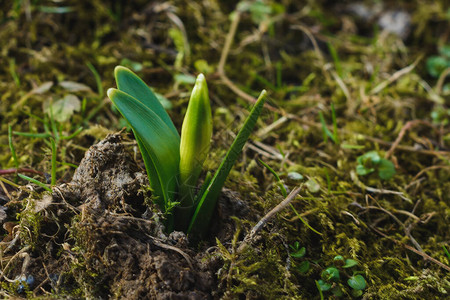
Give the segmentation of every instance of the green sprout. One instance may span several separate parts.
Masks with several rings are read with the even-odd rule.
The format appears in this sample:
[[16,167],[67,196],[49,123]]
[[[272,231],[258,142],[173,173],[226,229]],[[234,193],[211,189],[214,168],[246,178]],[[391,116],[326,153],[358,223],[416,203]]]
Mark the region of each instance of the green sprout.
[[[344,257],[340,255],[336,255],[333,260],[334,264],[330,266],[323,270],[321,274],[321,279],[315,282],[318,286],[320,292],[331,292],[335,297],[339,297],[343,296],[343,289],[346,287],[342,284],[341,275],[347,278],[347,285],[351,288],[350,292],[352,296],[356,297],[360,297],[363,293],[363,291],[366,287],[366,282],[360,271],[357,271],[353,268],[358,266],[358,262],[352,259],[344,259]],[[348,274],[351,270],[352,275]]]
[[212,133],[212,121],[210,104],[207,85],[203,73],[197,77],[189,102],[185,118],[182,127],[180,136],[171,119],[158,99],[149,87],[135,74],[130,70],[121,66],[117,66],[114,71],[117,85],[117,89],[112,88],[108,90],[108,96],[122,115],[128,122],[134,133],[145,164],[155,202],[167,216],[167,230],[171,232],[174,228],[199,236],[204,235],[208,228],[218,197],[227,177],[254,127],[264,104],[266,92],[262,91],[244,124],[229,149],[216,172],[212,177],[207,175],[199,192],[195,193],[202,166],[209,152]]
[[364,176],[377,171],[380,179],[384,180],[388,180],[394,176],[396,172],[394,164],[390,160],[382,158],[377,151],[370,151],[362,155],[357,158],[357,164],[356,171],[358,175]]

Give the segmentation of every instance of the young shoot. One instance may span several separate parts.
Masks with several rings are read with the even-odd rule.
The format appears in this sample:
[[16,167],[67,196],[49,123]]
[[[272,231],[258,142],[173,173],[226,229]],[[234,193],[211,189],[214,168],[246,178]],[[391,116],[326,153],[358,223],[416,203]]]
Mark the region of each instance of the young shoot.
[[195,193],[202,167],[210,148],[210,142],[212,134],[212,122],[210,102],[206,80],[202,73],[198,76],[190,98],[186,114],[183,123],[180,136],[169,116],[151,89],[135,74],[130,70],[119,65],[115,70],[117,89],[112,88],[108,90],[108,96],[122,115],[129,123],[134,133],[143,158],[155,201],[167,216],[167,230],[177,229],[200,236],[206,233],[220,192],[231,169],[255,125],[263,107],[266,91],[262,92],[237,136],[215,174],[205,178],[203,186],[197,194]]

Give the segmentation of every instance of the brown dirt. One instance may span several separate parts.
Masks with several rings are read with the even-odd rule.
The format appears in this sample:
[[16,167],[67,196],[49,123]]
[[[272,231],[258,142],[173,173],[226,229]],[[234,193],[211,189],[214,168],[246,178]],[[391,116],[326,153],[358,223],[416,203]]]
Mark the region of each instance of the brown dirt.
[[[32,275],[36,280],[30,288],[52,289],[60,292],[76,294],[76,287],[80,287],[84,293],[95,298],[148,299],[212,299],[217,293],[217,280],[215,274],[221,265],[219,257],[215,250],[215,239],[204,243],[200,246],[192,246],[183,232],[172,232],[169,236],[165,233],[162,216],[152,204],[146,207],[147,193],[143,187],[148,184],[147,177],[144,172],[137,164],[129,148],[123,141],[123,135],[114,133],[88,150],[76,171],[71,182],[56,187],[52,195],[47,194],[41,199],[34,199],[33,211],[43,219],[40,238],[34,243],[41,245],[46,243],[47,247],[36,247],[24,275]],[[233,215],[242,217],[249,214],[250,210],[247,205],[236,197],[236,193],[225,190],[217,208],[217,217],[211,226],[212,236],[217,237],[224,243],[228,243],[235,231],[234,221],[229,217]],[[66,229],[59,228],[55,235],[56,224],[60,227],[64,222]],[[64,253],[55,253],[59,249],[63,244]],[[32,227],[32,224],[20,224],[24,228]],[[22,270],[18,264],[14,272]],[[56,221],[48,216],[57,216]],[[41,249],[48,249],[43,254]],[[33,199],[31,194],[28,199]]]

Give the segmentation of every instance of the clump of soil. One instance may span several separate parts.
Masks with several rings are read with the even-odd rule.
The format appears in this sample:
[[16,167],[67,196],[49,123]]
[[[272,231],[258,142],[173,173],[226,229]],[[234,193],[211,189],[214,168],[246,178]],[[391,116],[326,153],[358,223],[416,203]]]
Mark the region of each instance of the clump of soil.
[[[215,274],[221,265],[218,254],[206,252],[207,242],[201,246],[190,247],[187,237],[181,232],[165,233],[162,214],[151,204],[146,207],[145,202],[150,202],[144,187],[147,183],[147,176],[138,166],[131,152],[123,143],[123,136],[114,133],[88,150],[76,171],[71,182],[54,188],[52,195],[46,194],[41,198],[33,193],[24,200],[34,204],[24,210],[21,224],[21,228],[35,228],[32,239],[23,239],[23,243],[34,243],[30,261],[25,272],[20,275],[32,275],[35,280],[29,287],[39,294],[37,287],[50,291],[50,288],[62,294],[68,293],[91,297],[135,299],[209,299],[216,294],[217,284]],[[244,216],[250,211],[244,202],[237,199],[236,195],[227,191],[219,201],[217,217],[212,226],[212,236],[221,238],[223,242],[229,241],[235,229],[230,215]],[[18,264],[16,271],[22,270]],[[35,225],[29,220],[35,220]],[[41,269],[44,264],[45,272]],[[59,228],[55,235],[55,228]]]

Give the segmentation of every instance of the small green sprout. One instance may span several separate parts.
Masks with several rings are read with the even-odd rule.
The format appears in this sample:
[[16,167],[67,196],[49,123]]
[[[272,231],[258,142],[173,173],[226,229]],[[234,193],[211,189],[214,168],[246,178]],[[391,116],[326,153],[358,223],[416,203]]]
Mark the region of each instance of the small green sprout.
[[304,259],[304,257],[306,253],[306,248],[304,247],[300,247],[300,244],[297,240],[292,247],[292,245],[290,245],[290,249],[294,251],[289,255],[293,258],[297,260],[302,259],[301,263],[297,263],[297,261],[294,262],[294,266],[296,270],[300,273],[305,274],[310,268],[310,263],[309,261]]
[[[347,285],[351,288],[350,292],[352,296],[359,297],[363,294],[362,290],[366,288],[366,282],[363,276],[358,273],[362,273],[352,269],[358,265],[357,261],[350,259],[344,259],[344,256],[338,255],[333,258],[334,265],[328,267],[322,271],[321,275],[321,279],[316,282],[321,292],[325,292],[329,291],[336,297],[340,297],[344,295],[343,290],[345,287],[341,282],[341,277],[344,276],[347,278]],[[351,269],[352,275],[347,274]]]
[[377,151],[370,151],[358,157],[357,160],[358,166],[357,164],[356,170],[357,174],[362,176],[367,175],[376,171],[377,171],[379,178],[384,180],[388,180],[394,176],[396,172],[394,164],[389,160],[380,157]]
[[205,78],[202,74],[198,76],[190,98],[180,137],[171,119],[158,99],[149,87],[135,74],[130,70],[119,65],[115,70],[117,89],[112,88],[108,90],[108,96],[122,115],[129,123],[134,133],[144,161],[155,201],[168,218],[167,230],[171,232],[174,228],[199,236],[205,235],[220,192],[230,171],[255,125],[264,104],[266,92],[262,91],[244,124],[213,177],[207,175],[199,192],[195,195],[195,189],[205,160],[209,151],[212,132],[212,118],[208,90]]

